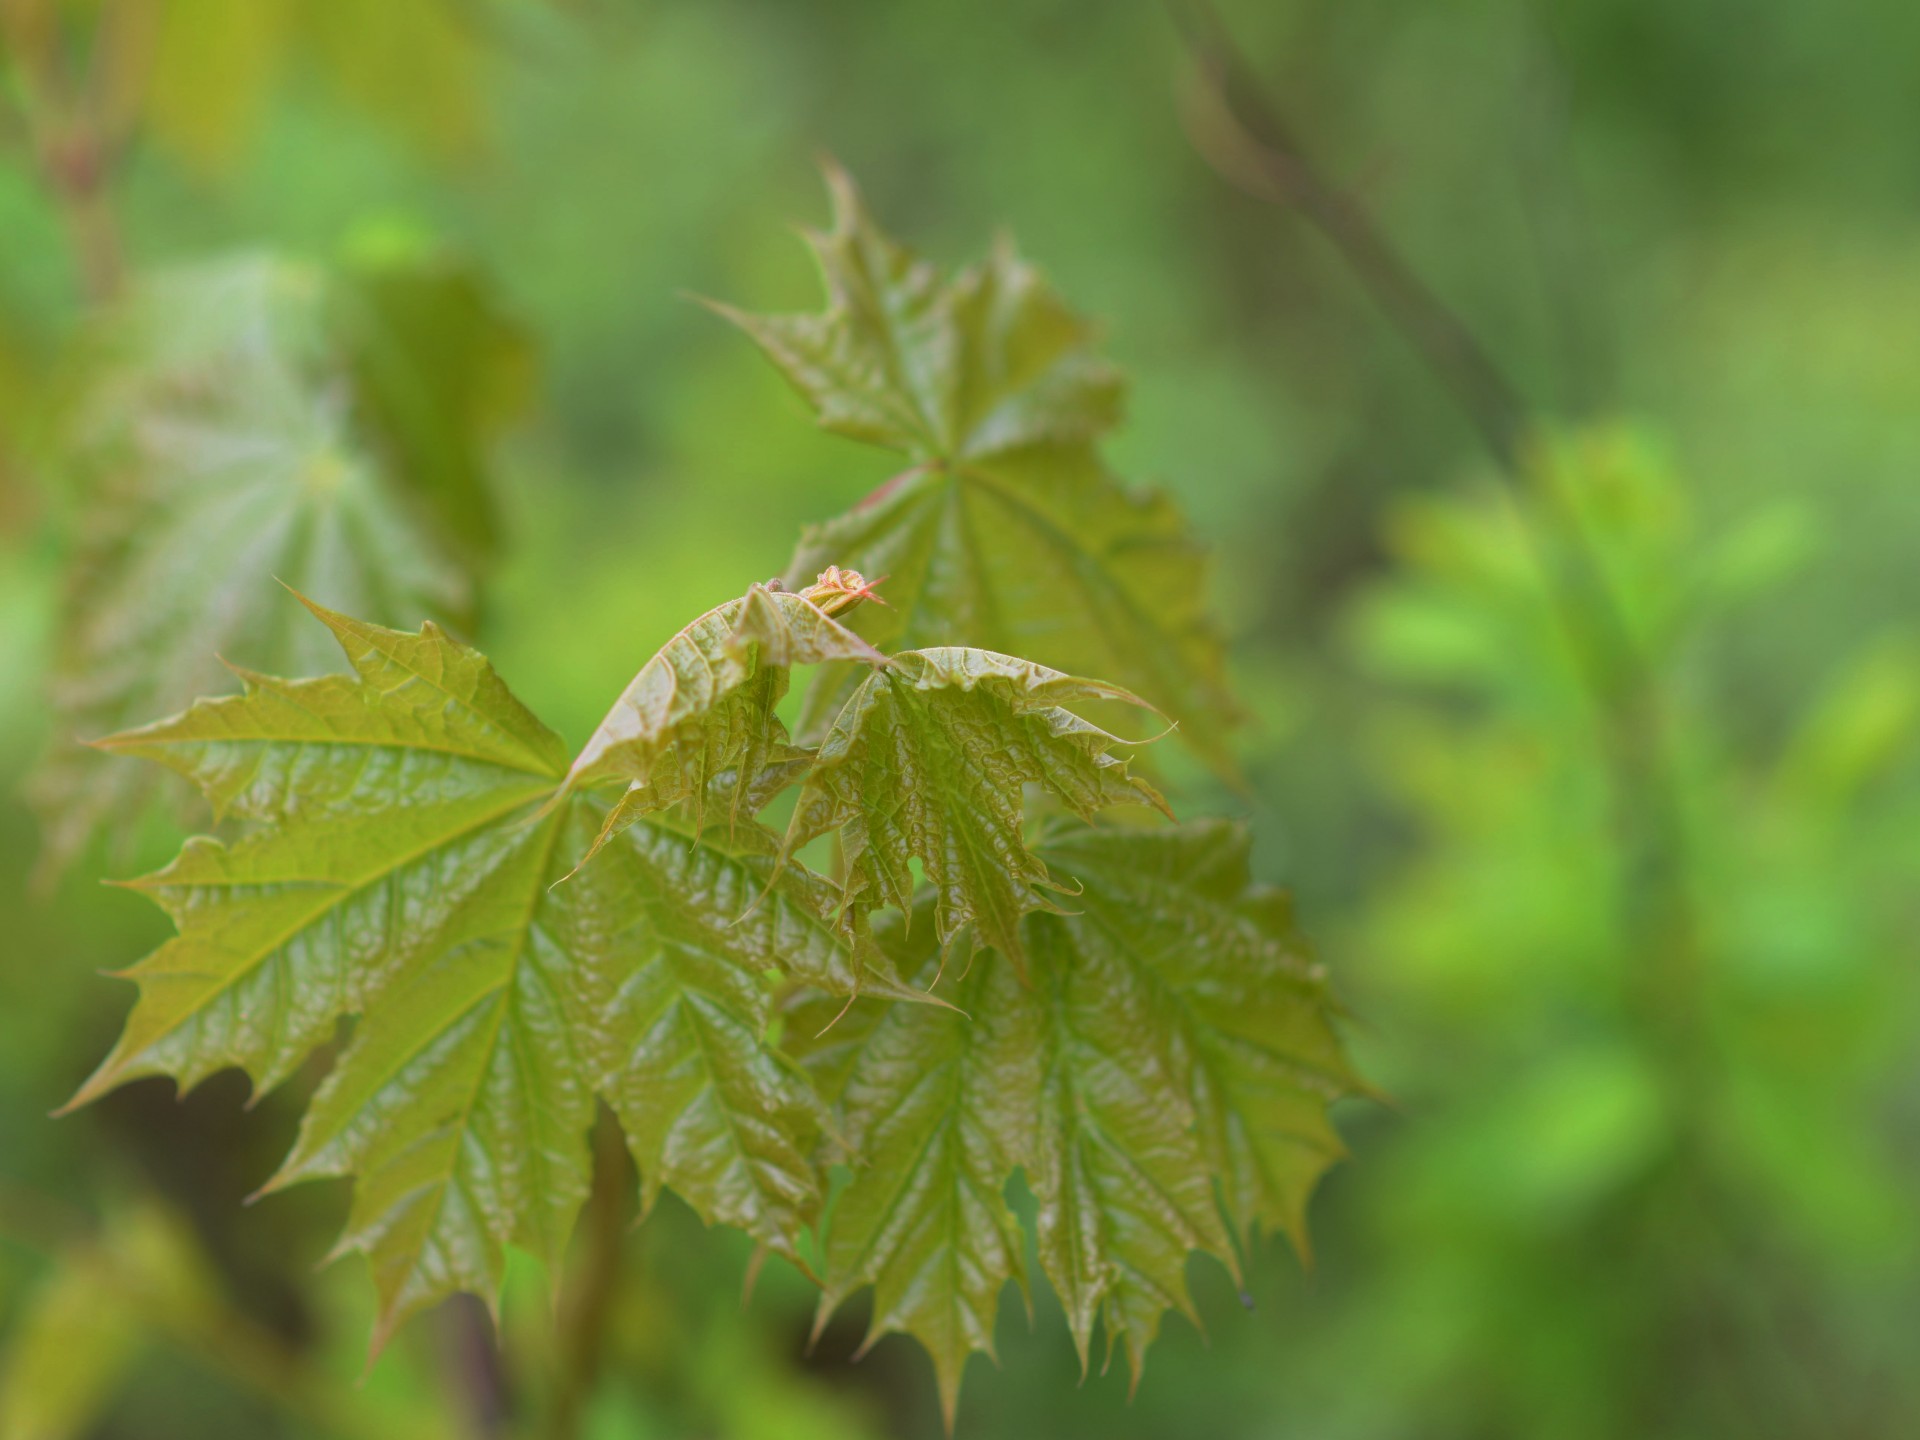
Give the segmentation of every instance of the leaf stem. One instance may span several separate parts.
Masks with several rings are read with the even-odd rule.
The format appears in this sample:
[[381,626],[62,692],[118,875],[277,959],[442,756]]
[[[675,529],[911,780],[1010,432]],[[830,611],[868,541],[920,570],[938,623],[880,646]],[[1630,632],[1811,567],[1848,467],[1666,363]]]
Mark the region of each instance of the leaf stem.
[[1686,890],[1687,852],[1658,676],[1633,631],[1579,506],[1532,438],[1537,423],[1526,401],[1467,324],[1429,287],[1356,198],[1330,181],[1271,101],[1207,0],[1168,0],[1169,8],[1194,60],[1198,81],[1187,93],[1182,116],[1196,149],[1226,179],[1259,198],[1293,207],[1327,239],[1383,313],[1455,399],[1510,485],[1588,690],[1610,776],[1617,824],[1627,858],[1622,885],[1623,924],[1631,947],[1646,958],[1631,979],[1650,1029],[1668,1040],[1669,1060],[1692,1053],[1680,1035],[1694,1011],[1695,929]]
[[[1421,279],[1355,198],[1329,183],[1269,101],[1207,0],[1167,0],[1196,63],[1199,83],[1187,93],[1183,117],[1196,148],[1227,180],[1270,202],[1291,205],[1323,234],[1382,311],[1461,406],[1507,482],[1588,691],[1623,856],[1619,880],[1621,940],[1635,963],[1625,978],[1625,1004],[1650,1039],[1677,1131],[1667,1170],[1673,1203],[1728,1249],[1751,1228],[1709,1159],[1716,1073],[1701,1031],[1702,980],[1699,929],[1689,878],[1692,863],[1672,731],[1658,668],[1637,637],[1581,508],[1550,455],[1530,437],[1536,425],[1529,407],[1467,325]],[[1807,1397],[1804,1369],[1772,1335],[1784,1395],[1804,1409]],[[1716,1281],[1703,1275],[1698,1288],[1711,1292]]]
[[632,1198],[636,1188],[633,1165],[621,1130],[611,1113],[602,1107],[594,1133],[595,1166],[593,1187],[586,1210],[580,1287],[566,1306],[561,1319],[561,1373],[549,1429],[550,1440],[572,1440],[580,1434],[586,1407],[596,1386],[604,1359],[605,1335],[623,1279],[623,1251],[631,1224]]

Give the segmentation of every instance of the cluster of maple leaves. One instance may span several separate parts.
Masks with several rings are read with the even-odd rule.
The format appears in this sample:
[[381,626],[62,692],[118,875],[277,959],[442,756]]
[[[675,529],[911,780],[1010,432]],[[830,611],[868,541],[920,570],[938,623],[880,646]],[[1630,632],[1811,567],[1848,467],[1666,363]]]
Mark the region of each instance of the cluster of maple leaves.
[[[1340,1150],[1327,1107],[1360,1087],[1343,1056],[1325,978],[1296,935],[1284,896],[1251,883],[1242,826],[1104,817],[1110,807],[1167,807],[1128,761],[1143,732],[1083,714],[1156,711],[1222,770],[1235,713],[1195,541],[1170,501],[1130,490],[1105,468],[1098,442],[1119,419],[1123,385],[1079,320],[1008,246],[949,276],[885,238],[836,172],[834,228],[812,238],[830,292],[824,313],[767,317],[724,312],[758,342],[832,430],[906,454],[909,467],[866,505],[805,535],[788,574],[694,620],[646,663],[577,757],[512,694],[484,657],[432,622],[410,634],[308,604],[351,668],[299,681],[240,671],[241,690],[99,743],[179,771],[204,793],[224,827],[135,884],[170,912],[179,934],[128,972],[140,991],[123,1036],[73,1103],[145,1074],[194,1082],[236,1065],[263,1091],[284,1081],[350,1017],[354,1026],[270,1189],[321,1176],[354,1180],[343,1250],[367,1255],[381,1300],[377,1337],[455,1291],[496,1297],[509,1245],[559,1264],[589,1188],[596,1103],[618,1117],[649,1201],[663,1188],[816,1274],[823,1318],[854,1291],[874,1287],[872,1335],[908,1331],[932,1354],[949,1423],[967,1357],[988,1350],[1005,1283],[1027,1284],[1027,1240],[1005,1193],[1018,1170],[1036,1198],[1035,1249],[1085,1360],[1097,1327],[1138,1368],[1166,1310],[1191,1311],[1184,1268],[1195,1251],[1237,1268],[1256,1231],[1302,1232],[1308,1192]],[[423,505],[405,447],[358,441],[336,399],[343,381],[379,399],[378,368],[333,361],[310,295],[270,268],[196,282],[253,285],[252,317],[121,396],[103,479],[169,522],[106,534],[67,614],[75,666],[64,715],[76,730],[171,699],[142,645],[202,646],[259,608],[258,594],[182,594],[178,606],[137,617],[99,597],[216,523],[252,537],[228,584],[256,586],[266,571],[348,578],[371,612],[460,616],[459,538],[432,526],[478,484],[471,463],[441,465]],[[48,807],[92,826],[130,802],[117,760],[74,754],[50,771]],[[777,711],[796,665],[815,669],[791,733]],[[828,875],[803,863],[826,835],[836,840]],[[762,818],[792,790],[784,834]]]

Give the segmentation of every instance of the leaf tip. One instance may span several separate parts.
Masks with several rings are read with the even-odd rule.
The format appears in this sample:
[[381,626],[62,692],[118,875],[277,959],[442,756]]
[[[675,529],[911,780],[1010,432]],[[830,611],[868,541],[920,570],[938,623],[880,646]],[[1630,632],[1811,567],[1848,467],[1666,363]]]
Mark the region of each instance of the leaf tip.
[[813,1354],[832,1317],[838,1303],[838,1297],[829,1291],[823,1291],[816,1308],[806,1341],[805,1352],[809,1357]]
[[1144,797],[1145,802],[1171,822],[1177,823],[1177,817],[1169,802],[1158,788],[1142,778],[1129,776],[1129,782],[1133,788]]
[[94,1078],[89,1078],[67,1101],[48,1112],[48,1118],[54,1120],[64,1119],[98,1098],[110,1086],[97,1086]]
[[715,315],[744,330],[751,330],[754,317],[748,312],[724,301],[689,290],[678,291],[678,297],[683,301],[697,305]]
[[64,1118],[89,1105],[118,1086],[125,1077],[126,1060],[116,1052],[103,1061],[66,1102],[49,1113],[49,1118],[56,1119]]
[[858,224],[862,209],[859,188],[847,167],[831,152],[824,149],[816,150],[814,160],[832,199],[836,229],[847,230]]
[[741,1311],[746,1311],[750,1306],[757,1284],[770,1250],[766,1243],[760,1242],[756,1247],[748,1262],[744,1275],[741,1298]]

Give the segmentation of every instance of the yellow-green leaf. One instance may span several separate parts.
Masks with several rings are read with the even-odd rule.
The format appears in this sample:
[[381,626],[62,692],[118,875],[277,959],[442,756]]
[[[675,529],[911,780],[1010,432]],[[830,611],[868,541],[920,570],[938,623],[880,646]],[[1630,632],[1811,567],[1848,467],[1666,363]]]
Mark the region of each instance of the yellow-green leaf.
[[851,695],[818,751],[789,826],[787,852],[834,829],[845,846],[847,899],[859,908],[886,905],[910,911],[917,884],[910,863],[918,859],[938,898],[934,921],[943,948],[970,928],[974,946],[991,945],[1022,966],[1021,915],[1052,905],[1043,892],[1060,888],[1024,839],[1024,787],[1036,785],[1085,820],[1111,804],[1165,804],[1150,784],[1128,774],[1121,741],[1065,708],[1067,704],[1098,700],[1144,704],[1119,687],[1073,677],[1009,656],[958,647],[895,654]]
[[[1168,1308],[1198,1320],[1184,1275],[1191,1254],[1211,1254],[1238,1274],[1233,1228],[1287,1227],[1299,1241],[1307,1192],[1342,1150],[1326,1116],[1331,1102],[1362,1088],[1344,1059],[1323,974],[1303,953],[1280,896],[1249,881],[1244,830],[1206,822],[1169,828],[1077,832],[1041,848],[1054,873],[1083,887],[1073,914],[1033,913],[1023,919],[1026,979],[998,951],[979,954],[965,975],[942,984],[958,1011],[860,1002],[835,1029],[817,1033],[830,1002],[810,999],[791,1016],[788,1045],[834,1107],[853,1177],[826,1220],[823,1316],[864,1285],[876,1289],[872,1334],[912,1333],[932,1354],[949,1422],[967,1356],[993,1350],[993,1320],[1006,1280],[1024,1277],[1022,1235],[1003,1194],[1018,1168],[1036,1197],[1039,1261],[1062,1302],[1084,1363],[1097,1325],[1127,1354],[1135,1379]],[[939,966],[926,896],[913,934],[891,919],[875,928],[904,973],[930,977]]]
[[[892,241],[873,224],[846,175],[829,170],[836,217],[831,232],[810,235],[828,290],[828,308],[819,314],[760,316],[717,306],[755,340],[833,431],[904,453],[909,467],[850,513],[807,531],[791,566],[790,581],[835,563],[888,579],[889,609],[867,612],[854,627],[884,649],[973,644],[1027,657],[1065,672],[1109,677],[1179,721],[1183,734],[1210,763],[1231,772],[1228,736],[1238,711],[1226,681],[1222,643],[1205,609],[1205,555],[1174,506],[1163,496],[1132,491],[1107,470],[1095,443],[1121,418],[1122,378],[1096,352],[1093,332],[1005,242],[983,263],[949,277]],[[855,680],[840,666],[809,701],[803,734],[829,719]]]
[[186,1086],[227,1065],[243,1068],[261,1089],[282,1081],[351,1016],[353,1036],[309,1106],[296,1147],[268,1188],[322,1176],[353,1176],[355,1197],[341,1249],[367,1253],[381,1297],[379,1336],[454,1290],[495,1295],[509,1243],[552,1262],[562,1253],[591,1176],[586,1138],[598,1095],[620,1116],[649,1196],[668,1185],[708,1219],[728,1220],[790,1257],[821,1203],[813,1157],[822,1109],[799,1071],[764,1044],[775,971],[829,992],[918,996],[853,955],[838,923],[836,891],[796,866],[779,875],[763,831],[737,847],[654,817],[636,821],[584,873],[557,885],[602,829],[604,804],[595,794],[565,791],[566,755],[556,738],[514,698],[483,658],[430,626],[411,636],[315,609],[344,648],[355,673],[293,682],[246,674],[244,691],[106,743],[176,768],[248,829],[231,846],[197,838],[163,871],[136,883],[174,916],[180,934],[128,973],[141,990],[122,1039],[75,1099],[77,1105],[136,1075],[168,1074]]

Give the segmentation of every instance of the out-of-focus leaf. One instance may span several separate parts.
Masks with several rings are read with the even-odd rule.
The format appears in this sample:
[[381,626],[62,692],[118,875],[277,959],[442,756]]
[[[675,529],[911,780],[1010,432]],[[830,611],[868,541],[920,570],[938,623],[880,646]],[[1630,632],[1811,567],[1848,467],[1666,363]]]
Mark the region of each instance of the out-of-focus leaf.
[[[1238,1270],[1229,1227],[1286,1227],[1302,1245],[1306,1194],[1342,1149],[1325,1116],[1332,1100],[1360,1089],[1333,1029],[1325,978],[1301,949],[1282,898],[1248,882],[1246,834],[1236,825],[1206,823],[1170,829],[1081,833],[1042,849],[1051,867],[1084,887],[1076,914],[1031,913],[1022,923],[1030,971],[1025,981],[999,952],[984,952],[947,991],[956,1011],[861,1002],[838,1026],[819,1032],[828,1001],[812,1001],[790,1017],[788,1044],[826,1093],[837,1096],[835,1132],[854,1160],[854,1176],[826,1220],[823,1318],[861,1286],[876,1288],[870,1340],[893,1330],[915,1335],[932,1353],[949,1424],[967,1356],[993,1348],[993,1319],[1005,1280],[1023,1276],[1023,1238],[1002,1194],[1017,1167],[1036,1193],[1039,1259],[1064,1306],[1084,1362],[1097,1319],[1138,1374],[1165,1309],[1194,1314],[1184,1275],[1188,1255],[1199,1250]],[[910,940],[892,920],[876,929],[905,974],[932,975],[940,966],[926,899]]]
[[261,112],[273,90],[299,0],[168,0],[163,6],[147,89],[146,118],[154,138],[203,172],[216,175],[233,167],[257,129]]
[[16,1323],[0,1367],[0,1434],[11,1440],[77,1440],[91,1432],[99,1415],[112,1400],[142,1346],[142,1328],[128,1296],[117,1283],[110,1257],[83,1249],[65,1258],[29,1301],[27,1310]]
[[990,944],[1023,969],[1022,914],[1054,905],[1043,892],[1062,888],[1024,839],[1024,787],[1035,784],[1087,821],[1111,804],[1166,804],[1150,784],[1128,774],[1118,739],[1063,707],[1097,699],[1143,704],[1118,686],[1072,677],[1023,660],[982,650],[940,648],[894,655],[851,695],[820,747],[789,824],[787,852],[836,829],[845,848],[847,900],[856,907],[913,908],[916,883],[910,862],[918,859],[936,892],[935,925],[943,949],[970,927],[974,949]]
[[1701,556],[1697,585],[1705,602],[1723,610],[1774,591],[1805,569],[1821,547],[1821,523],[1817,513],[1802,500],[1780,500],[1739,520]]
[[1862,787],[1913,750],[1920,738],[1920,646],[1909,633],[1887,636],[1849,657],[1834,680],[1814,699],[1782,758],[1776,783],[1811,819],[1825,812],[1841,812],[1858,794]]
[[[281,1082],[350,1015],[359,1017],[351,1041],[309,1105],[296,1146],[268,1188],[330,1175],[355,1178],[354,1204],[339,1248],[368,1254],[381,1300],[377,1342],[411,1314],[458,1290],[495,1296],[509,1243],[552,1263],[562,1253],[589,1181],[588,1133],[596,1093],[619,1115],[650,1196],[666,1184],[710,1220],[727,1220],[789,1257],[821,1202],[812,1156],[820,1110],[802,1074],[763,1043],[774,970],[843,995],[856,990],[856,964],[836,932],[832,889],[797,868],[772,881],[773,861],[653,820],[633,824],[581,875],[555,886],[602,827],[600,802],[563,789],[568,760],[558,740],[511,695],[484,659],[429,625],[416,635],[378,628],[314,607],[350,659],[354,674],[293,682],[248,673],[244,692],[105,742],[187,774],[217,809],[253,824],[233,846],[196,838],[168,868],[135,883],[173,916],[180,934],[127,973],[141,992],[120,1042],[74,1099],[78,1105],[135,1076],[167,1073],[187,1087],[222,1067],[240,1066],[262,1091]],[[916,993],[868,976],[868,989],[916,999]]]
[[[78,546],[62,614],[53,681],[55,743],[31,790],[45,833],[44,865],[50,872],[67,862],[110,820],[125,834],[152,792],[152,775],[89,751],[79,744],[231,687],[220,660],[297,673],[330,668],[329,647],[290,625],[275,579],[329,603],[385,621],[464,620],[473,609],[474,589],[444,522],[445,507],[429,506],[395,472],[416,459],[405,447],[373,448],[355,410],[382,403],[357,386],[353,361],[328,323],[330,283],[317,271],[267,258],[247,258],[165,273],[145,283],[103,327],[63,435],[78,488]],[[384,385],[411,374],[421,394],[443,394],[430,353],[404,354],[395,335],[383,361]],[[455,419],[481,417],[442,411],[437,435],[448,437]],[[461,452],[470,462],[481,437],[469,435]]]
[[100,1233],[68,1244],[12,1329],[4,1355],[0,1355],[0,1435],[9,1440],[77,1440],[92,1433],[148,1343],[201,1326],[214,1305],[211,1282],[197,1248],[179,1220],[156,1208],[149,1206],[111,1212]]
[[503,428],[521,416],[531,396],[534,364],[530,340],[498,307],[474,271],[443,254],[429,253],[363,257],[347,264],[332,290],[332,319],[353,377],[356,418],[394,476],[424,503],[470,565],[490,559],[498,539],[496,505],[488,469],[488,447]]
[[157,29],[150,75],[146,82],[145,116],[155,138],[205,174],[221,175],[242,158],[274,93],[300,60],[312,63],[325,84],[441,157],[454,158],[472,149],[480,127],[478,74],[490,42],[484,9],[461,0],[244,0],[165,0]]
[[[850,513],[807,532],[791,565],[790,581],[836,563],[888,578],[889,610],[871,612],[855,627],[886,649],[975,644],[1033,659],[1063,672],[1111,677],[1180,722],[1183,735],[1218,769],[1232,771],[1227,738],[1238,711],[1226,684],[1221,641],[1206,613],[1203,553],[1170,500],[1129,490],[1104,467],[1096,443],[1120,419],[1122,379],[1095,351],[1092,331],[1005,242],[984,263],[948,278],[892,241],[871,222],[846,175],[829,169],[836,211],[832,232],[810,236],[825,278],[829,305],[821,314],[760,316],[717,307],[755,340],[834,432],[905,453],[910,467]],[[823,725],[856,679],[830,670],[807,715]]]

